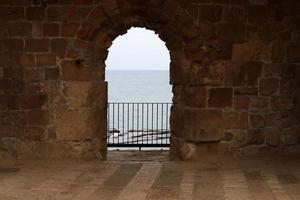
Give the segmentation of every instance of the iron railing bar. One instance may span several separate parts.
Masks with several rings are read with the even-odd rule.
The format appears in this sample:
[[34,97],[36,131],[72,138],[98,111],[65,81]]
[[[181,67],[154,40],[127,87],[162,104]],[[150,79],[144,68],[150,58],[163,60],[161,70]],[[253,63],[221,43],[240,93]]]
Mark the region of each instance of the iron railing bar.
[[[159,118],[158,114],[159,108],[158,109],[159,104],[156,104],[156,130],[158,130],[159,126],[158,128],[159,124]],[[156,143],[157,143],[159,138],[158,137],[156,132]]]
[[[137,133],[138,135],[139,127],[139,103],[137,103]],[[139,141],[136,142],[139,143]]]
[[130,123],[129,118],[130,114],[129,111],[130,113],[129,106],[129,102],[127,105],[127,143],[129,140],[129,129],[130,131],[129,125],[129,121]]
[[[126,146],[131,147],[136,146],[140,147],[151,146],[155,147],[164,146],[169,146],[170,144],[169,110],[173,104],[169,103],[125,103],[119,102],[117,103],[108,103],[107,110],[107,135],[108,133],[107,142],[109,147],[116,146]],[[131,123],[132,127],[129,127]],[[117,123],[115,122],[117,119]]]
[[[142,112],[141,110],[142,114],[142,135],[144,135],[144,104],[140,104],[142,105]],[[142,138],[142,144],[144,144],[144,140]]]
[[152,128],[151,126],[152,130],[151,129],[152,133],[152,137],[151,142],[153,145],[153,139],[154,131],[153,133],[154,127],[153,120],[154,122],[153,118],[154,120],[154,116],[153,115],[154,115],[153,111],[154,109],[153,108],[154,104],[152,103]]
[[[161,130],[163,133],[163,108],[164,108],[162,103],[161,106]],[[163,141],[161,138],[161,143],[163,143]],[[162,135],[163,135],[163,134],[162,133]],[[162,138],[163,138],[163,137],[162,136]]]
[[134,135],[134,102],[132,105],[132,128],[131,137],[135,136]]
[[[147,114],[146,112],[147,118],[147,123],[146,124],[147,128],[147,132],[149,130],[148,125],[148,120],[149,122],[148,117],[149,119],[148,114],[148,110],[149,112],[148,108],[149,104],[147,102]],[[147,145],[149,142],[149,135],[147,135]]]

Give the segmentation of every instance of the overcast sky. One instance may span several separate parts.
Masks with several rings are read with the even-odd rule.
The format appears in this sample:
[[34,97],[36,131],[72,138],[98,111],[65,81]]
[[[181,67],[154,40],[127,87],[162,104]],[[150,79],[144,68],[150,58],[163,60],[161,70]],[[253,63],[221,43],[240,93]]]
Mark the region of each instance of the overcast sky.
[[144,28],[131,28],[127,34],[117,37],[114,41],[112,45],[109,49],[109,53],[106,62],[107,70],[169,70],[170,58],[169,52],[165,45],[165,43],[156,35],[154,31],[147,30]]

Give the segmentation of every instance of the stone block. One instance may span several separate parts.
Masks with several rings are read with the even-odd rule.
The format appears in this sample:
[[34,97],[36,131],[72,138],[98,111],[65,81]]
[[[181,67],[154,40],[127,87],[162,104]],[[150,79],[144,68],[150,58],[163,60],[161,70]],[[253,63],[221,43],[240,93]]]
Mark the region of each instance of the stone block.
[[263,115],[255,114],[251,114],[250,117],[250,124],[251,128],[265,128],[265,119]]
[[300,127],[298,126],[293,126],[295,127],[291,127],[283,130],[283,134],[282,134],[284,138],[282,142],[287,145],[294,145],[299,144],[300,140]]
[[40,125],[43,126],[47,125],[49,123],[49,119],[50,119],[49,113],[48,111],[40,110],[33,110],[28,112],[28,124],[32,126]]
[[[93,130],[91,123],[101,123],[99,122],[101,121],[97,122],[96,121],[91,119],[92,116],[91,111],[87,110],[81,110],[75,111],[58,111],[56,114],[56,123],[55,121],[57,138],[58,140],[69,141],[80,141],[94,138],[97,130]],[[107,119],[103,119],[101,120],[105,120]]]
[[223,117],[223,127],[227,129],[248,129],[248,113],[244,112],[240,113],[241,112],[224,112]]
[[195,160],[197,157],[197,145],[196,145],[192,143],[185,143],[181,146],[180,151],[180,159],[183,160],[187,161],[190,160]]
[[249,97],[243,96],[235,96],[234,99],[234,109],[237,110],[248,110],[249,108],[250,102]]
[[64,23],[62,26],[62,34],[61,32],[62,37],[75,37],[79,28],[79,24],[77,23]]
[[296,79],[281,79],[280,84],[280,94],[286,96],[295,96],[298,88],[297,89],[298,85],[298,84]]
[[44,94],[37,95],[33,95],[27,94],[29,95],[23,95],[19,97],[19,107],[22,109],[33,109],[40,108],[47,103],[47,96]]
[[8,39],[4,39],[3,42],[4,49],[12,52],[21,51],[23,51],[24,47],[24,43],[23,39],[19,38],[6,38]]
[[[250,5],[252,6],[248,6],[248,21],[251,23],[265,23],[271,21],[272,21],[275,19],[274,8],[270,6],[264,5]],[[259,2],[263,2],[261,1],[256,1]]]
[[281,133],[280,129],[276,128],[267,128],[266,130],[265,128],[266,143],[271,146],[278,146],[280,143],[280,131]]
[[56,55],[57,56],[61,58],[64,58],[66,53],[67,45],[68,43],[66,39],[62,38],[56,38],[51,40],[51,53]]
[[185,108],[179,105],[175,104],[172,107],[171,111],[170,120],[170,124],[171,130],[173,135],[177,137],[183,137],[184,129],[184,114]]
[[172,61],[170,64],[170,83],[173,85],[180,85],[186,82],[188,73],[189,65],[188,63],[182,62],[176,62]]
[[281,64],[266,64],[264,67],[264,76],[269,77],[277,77],[281,76],[282,72],[283,65]]
[[[88,101],[89,91],[91,90],[91,86],[92,86],[91,82],[85,81],[68,81],[70,82],[66,82],[65,85],[64,92],[69,106],[75,108],[81,107],[85,106],[90,105]],[[105,96],[107,94],[102,94],[102,96]]]
[[20,55],[16,58],[17,64],[18,65],[22,67],[27,67],[34,68],[36,65],[35,60],[35,56],[32,54],[18,54]]
[[30,6],[32,7],[27,7],[26,12],[26,17],[28,20],[35,21],[39,21],[44,19],[45,17],[45,8],[41,6]]
[[93,10],[89,15],[88,20],[91,24],[97,25],[97,26],[104,22],[104,21],[108,19],[107,18],[104,12],[102,7],[100,6],[99,6]]
[[20,20],[24,19],[24,7],[18,6],[8,6],[10,7],[5,6],[1,6],[0,11],[0,19],[5,20]]
[[60,36],[60,24],[58,23],[47,23],[43,24],[43,36],[46,37],[56,37]]
[[233,105],[233,89],[231,88],[217,88],[213,89],[210,89],[209,92],[208,106],[214,108],[225,108],[232,107]]
[[284,97],[280,96],[282,97],[273,97],[271,100],[271,106],[274,111],[278,111],[291,110],[294,108],[294,98],[290,97]]
[[193,87],[184,87],[183,98],[183,100],[186,106],[194,108],[202,108],[206,107],[207,95],[207,91],[205,87],[195,87],[191,86]]
[[290,116],[288,112],[278,112],[278,109],[277,112],[273,113],[267,114],[265,116],[266,127],[284,127],[289,126],[289,122]]
[[97,33],[97,29],[96,25],[94,25],[90,23],[84,23],[86,24],[82,24],[78,32],[77,37],[82,40],[89,41],[93,41],[91,40],[95,37]]
[[36,127],[27,127],[24,129],[24,133],[21,137],[27,140],[36,141],[41,141],[43,138],[45,130],[44,128]]
[[39,66],[56,66],[56,56],[52,54],[39,54],[37,55],[36,56],[36,65]]
[[262,73],[262,66],[263,66],[261,62],[229,62],[225,64],[225,79],[224,81],[226,86],[257,86],[258,84],[258,80]]
[[247,144],[252,145],[260,145],[264,144],[265,140],[265,134],[263,130],[261,129],[250,129],[249,131],[248,129],[247,138]]
[[76,62],[74,61],[63,61],[61,64],[62,74],[63,80],[68,81],[89,81],[94,80],[97,75],[98,75],[100,68],[101,67],[97,67],[85,66],[82,64],[76,64]]
[[297,63],[300,62],[300,44],[299,42],[297,43],[289,43],[287,49],[287,62],[293,63]]
[[26,113],[22,111],[11,111],[13,112],[8,111],[6,112],[4,112],[0,113],[1,118],[0,119],[1,124],[5,126],[23,127],[27,122],[26,115]]
[[234,95],[237,96],[246,95],[257,96],[258,94],[258,88],[256,87],[238,87],[240,88],[235,88],[234,91]]
[[39,53],[48,52],[49,50],[50,45],[49,44],[49,40],[47,39],[26,39],[25,42],[25,50],[26,52],[30,52]]
[[185,131],[184,136],[185,141],[200,143],[203,142],[217,142],[221,140],[223,136],[223,132],[221,128],[202,128],[198,127],[195,129],[189,127],[185,127]]
[[50,21],[61,21],[63,20],[65,16],[64,17],[65,12],[64,14],[64,9],[61,8],[63,7],[57,6],[50,6],[52,7],[48,7],[47,10],[47,20]]
[[212,110],[192,109],[186,109],[185,114],[185,128],[187,128],[191,130],[192,131],[197,131],[199,127],[202,128],[214,128],[218,127],[219,128],[223,127],[223,114],[222,110],[218,110],[216,109]]
[[233,47],[232,60],[237,61],[270,61],[271,59],[271,51],[270,46],[268,43],[260,42],[246,42],[248,43],[234,44]]
[[45,71],[45,79],[48,80],[58,80],[60,76],[60,69],[57,67],[53,67],[51,68],[46,68]]
[[261,79],[259,85],[259,93],[264,96],[267,96],[276,95],[279,89],[279,79],[275,78],[263,78],[265,79]]
[[199,21],[204,22],[216,22],[221,20],[222,12],[222,8],[221,6],[209,5],[203,5],[199,6]]
[[217,37],[220,42],[226,44],[235,43],[239,43],[245,40],[245,25],[241,23],[232,23],[226,22],[228,23],[220,23],[217,28]]
[[250,111],[253,112],[265,112],[270,110],[270,103],[268,98],[266,97],[251,97],[250,100]]
[[192,63],[191,66],[189,73],[190,73],[189,77],[189,81],[192,85],[207,86],[218,86],[222,84],[224,79],[224,74],[223,70],[224,66],[223,62],[215,62],[215,63],[208,65],[204,65],[200,63]]
[[246,9],[244,7],[240,7],[228,5],[226,5],[223,9],[223,19],[227,21],[234,22],[244,22],[246,19]]

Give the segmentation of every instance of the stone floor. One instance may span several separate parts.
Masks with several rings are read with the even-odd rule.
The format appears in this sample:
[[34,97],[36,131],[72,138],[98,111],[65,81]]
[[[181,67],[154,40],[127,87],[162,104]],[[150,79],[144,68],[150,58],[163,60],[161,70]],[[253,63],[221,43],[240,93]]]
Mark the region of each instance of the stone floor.
[[[93,200],[157,200],[161,199],[196,200],[246,200],[250,199],[263,200],[300,200],[300,156],[247,158],[241,159],[204,160],[200,162],[170,162],[162,160],[154,161],[150,159],[141,161],[137,159],[128,159],[130,154],[125,154],[124,159],[113,159],[118,157],[114,151],[115,155],[110,157],[110,161],[103,162],[97,161],[90,162],[60,161],[19,161],[15,164],[19,171],[0,168],[0,200],[25,199],[31,200],[35,199],[60,200],[82,200],[86,199]],[[142,157],[150,154],[144,153]]]

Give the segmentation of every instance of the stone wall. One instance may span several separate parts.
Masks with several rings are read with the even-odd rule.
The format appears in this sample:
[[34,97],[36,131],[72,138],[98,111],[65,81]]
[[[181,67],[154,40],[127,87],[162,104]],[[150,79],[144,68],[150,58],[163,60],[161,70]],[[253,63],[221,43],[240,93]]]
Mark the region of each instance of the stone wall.
[[170,154],[171,158],[192,159],[208,154],[218,154],[231,153],[244,155],[268,152],[290,152],[299,149],[300,135],[299,125],[300,113],[300,22],[300,1],[293,0],[134,0],[1,0],[0,6],[0,134],[2,150],[12,152],[19,157],[62,158],[93,158],[97,156],[105,160],[106,154],[106,119],[107,85],[104,80],[105,68],[104,62],[107,56],[107,50],[117,36],[124,34],[131,27],[145,27],[155,31],[166,43],[171,55],[170,78],[174,95],[171,122],[172,133]]

